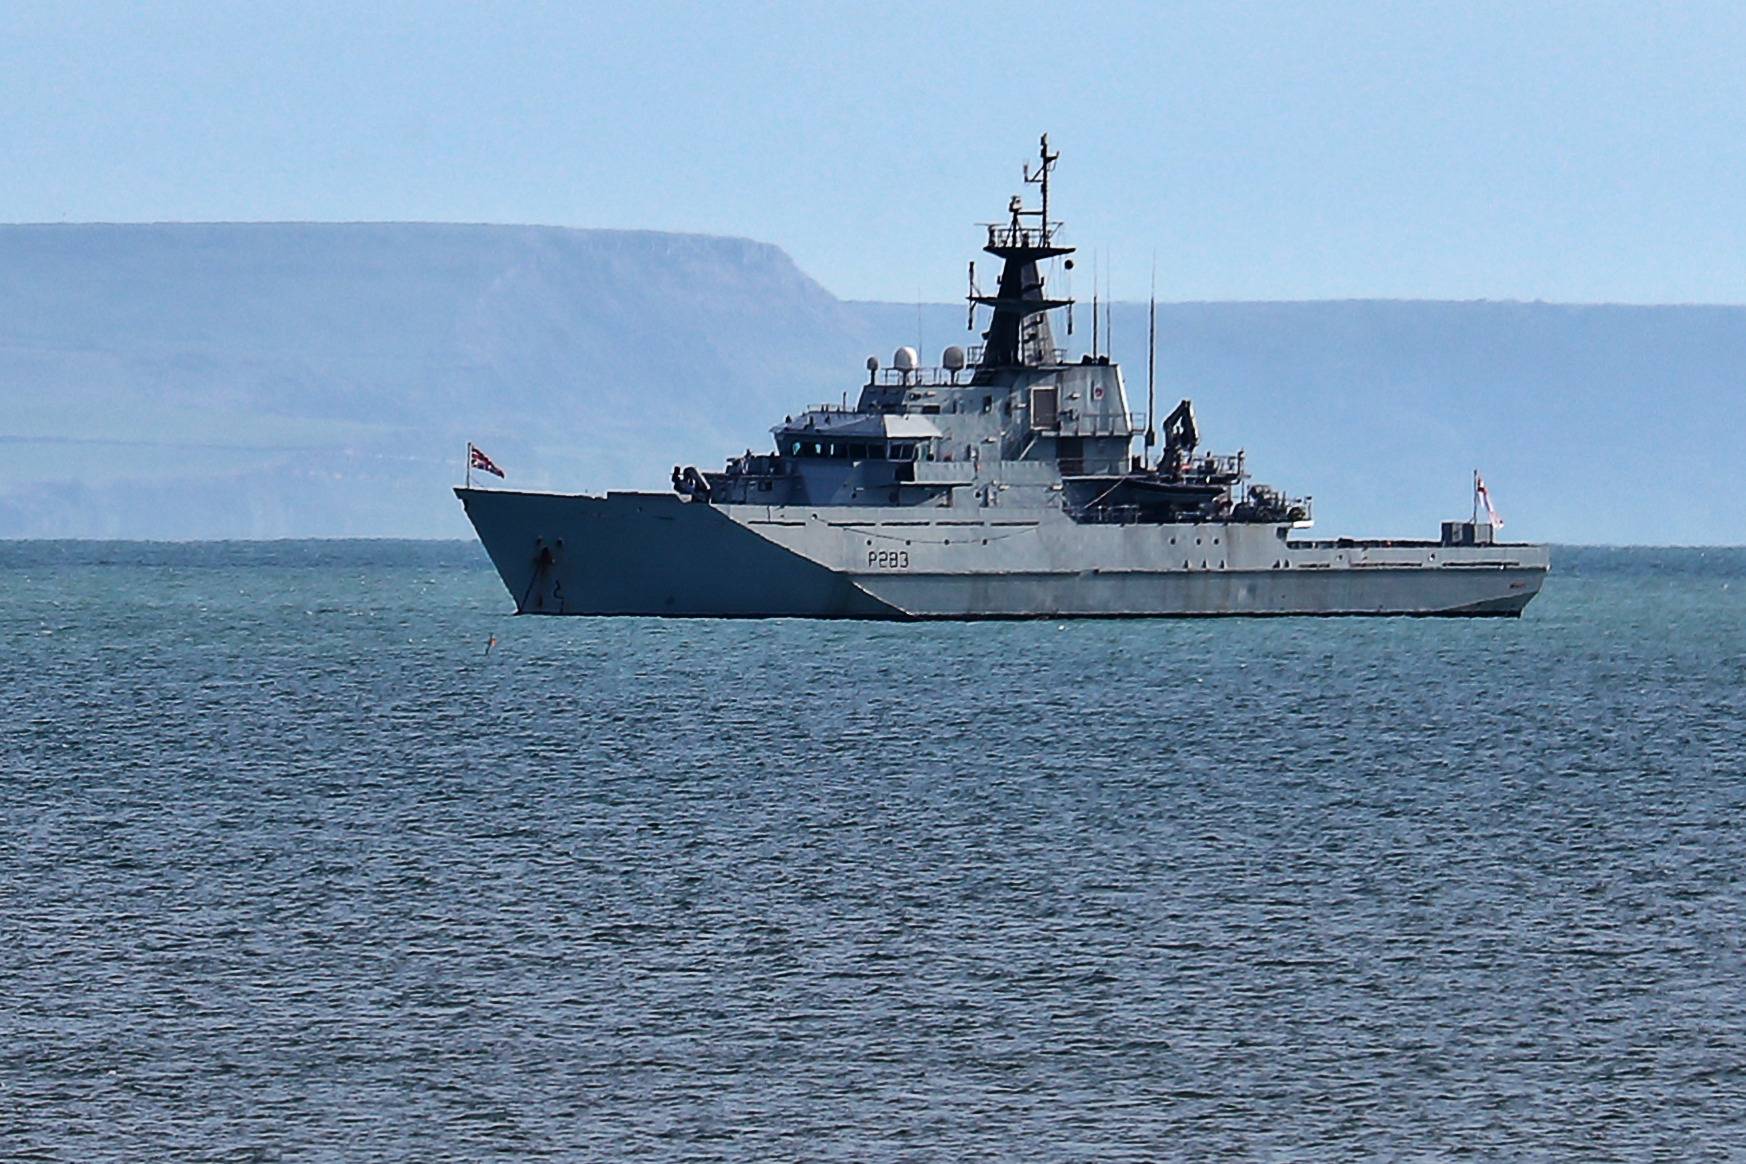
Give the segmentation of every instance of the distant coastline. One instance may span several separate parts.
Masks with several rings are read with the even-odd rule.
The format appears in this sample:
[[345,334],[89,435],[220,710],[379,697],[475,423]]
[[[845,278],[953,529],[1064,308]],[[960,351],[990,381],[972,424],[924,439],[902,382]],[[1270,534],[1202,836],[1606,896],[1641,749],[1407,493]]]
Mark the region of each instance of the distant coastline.
[[[663,487],[674,462],[705,464],[769,443],[760,423],[801,401],[835,400],[858,389],[865,357],[910,342],[930,353],[966,338],[962,305],[840,301],[769,243],[694,235],[507,226],[294,223],[0,226],[0,537],[200,539],[303,537],[467,537],[452,495],[467,440],[488,449],[518,487],[578,491]],[[1746,544],[1746,466],[1734,449],[1746,425],[1746,307],[1349,300],[1159,305],[1159,407],[1192,395],[1210,445],[1241,438],[1257,476],[1286,488],[1315,488],[1318,528],[1330,534],[1423,531],[1463,511],[1470,472],[1483,469],[1514,538],[1585,544]],[[1144,304],[1113,304],[1114,355],[1142,401],[1146,358]],[[1082,303],[1075,349],[1089,339]]]

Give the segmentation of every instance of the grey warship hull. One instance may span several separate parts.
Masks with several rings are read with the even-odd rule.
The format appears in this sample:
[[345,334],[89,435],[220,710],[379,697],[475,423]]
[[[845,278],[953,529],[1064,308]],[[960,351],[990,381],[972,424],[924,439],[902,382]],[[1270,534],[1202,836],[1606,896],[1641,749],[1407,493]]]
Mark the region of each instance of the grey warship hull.
[[[1131,413],[1121,372],[1096,342],[1076,359],[1055,345],[1050,315],[1074,304],[1044,293],[1049,265],[1073,266],[1049,212],[1049,174],[1057,159],[1044,137],[1037,168],[1023,177],[1041,188],[1039,210],[1012,199],[1007,223],[988,224],[985,250],[1003,264],[994,293],[984,294],[970,265],[970,324],[990,312],[980,346],[947,346],[937,367],[921,367],[916,349],[899,347],[887,369],[873,356],[856,404],[814,406],[772,428],[774,451],[731,458],[720,474],[673,467],[674,494],[609,493],[602,497],[463,488],[456,491],[520,612],[538,614],[895,619],[997,619],[1320,615],[1515,616],[1538,593],[1549,565],[1544,546],[1492,544],[1498,521],[1476,473],[1473,521],[1444,523],[1441,541],[1307,539],[1311,502],[1251,481],[1244,454],[1217,457],[1202,450],[1191,402],[1185,399],[1157,425],[1151,364],[1144,414]],[[469,445],[470,463],[500,477],[503,472]]]
[[1448,546],[1433,542],[1291,540],[1291,526],[1258,524],[1079,524],[1057,511],[970,513],[898,507],[832,511],[825,507],[716,506],[661,493],[613,493],[603,497],[461,489],[456,491],[521,614],[783,617],[908,620],[1333,615],[1517,616],[1540,589],[1549,564],[1543,546]]

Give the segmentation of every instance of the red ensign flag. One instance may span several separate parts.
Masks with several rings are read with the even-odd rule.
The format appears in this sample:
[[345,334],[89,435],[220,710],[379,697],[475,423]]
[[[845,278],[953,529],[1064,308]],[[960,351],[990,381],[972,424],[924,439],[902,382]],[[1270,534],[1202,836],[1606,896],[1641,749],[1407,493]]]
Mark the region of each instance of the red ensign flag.
[[1485,509],[1491,524],[1495,527],[1500,528],[1505,524],[1493,506],[1489,493],[1482,479],[1476,475],[1475,480],[1476,492]]

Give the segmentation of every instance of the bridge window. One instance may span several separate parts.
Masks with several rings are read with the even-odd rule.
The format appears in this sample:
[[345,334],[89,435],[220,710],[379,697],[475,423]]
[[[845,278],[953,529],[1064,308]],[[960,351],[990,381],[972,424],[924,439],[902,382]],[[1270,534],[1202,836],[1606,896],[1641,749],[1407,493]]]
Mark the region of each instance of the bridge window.
[[859,461],[867,458],[867,445],[864,443],[851,443],[849,446],[849,456],[851,460]]
[[894,461],[913,461],[915,457],[915,448],[914,444],[898,443],[891,443],[890,448],[890,459]]

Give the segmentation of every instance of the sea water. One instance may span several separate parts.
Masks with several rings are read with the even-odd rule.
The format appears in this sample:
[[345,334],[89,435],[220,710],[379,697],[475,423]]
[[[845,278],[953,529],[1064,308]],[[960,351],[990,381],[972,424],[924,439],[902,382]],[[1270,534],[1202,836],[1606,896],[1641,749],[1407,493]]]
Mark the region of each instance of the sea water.
[[0,1158],[52,1160],[1448,1160],[1737,1159],[1746,1154],[1746,550],[1558,550],[1544,593],[1518,620],[1229,620],[916,625],[518,618],[481,553],[468,543],[312,543],[232,545],[0,544],[0,927]]

